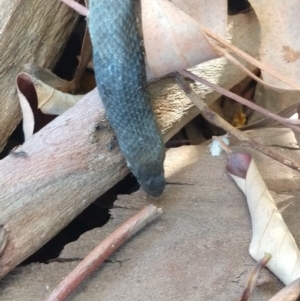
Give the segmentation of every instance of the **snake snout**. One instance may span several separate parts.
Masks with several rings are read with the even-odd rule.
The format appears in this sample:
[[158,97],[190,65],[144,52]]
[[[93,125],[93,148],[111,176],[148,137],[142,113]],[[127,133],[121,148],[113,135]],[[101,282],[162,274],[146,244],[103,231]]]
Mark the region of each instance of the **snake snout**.
[[162,193],[164,190],[166,183],[165,177],[162,175],[152,175],[154,176],[146,177],[148,178],[144,181],[140,181],[140,179],[138,179],[139,182],[141,186],[144,190],[146,192],[152,196],[155,197],[159,197]]
[[165,187],[165,179],[164,175],[155,175],[148,178],[147,177],[147,181],[141,181],[140,184],[144,191],[150,195],[154,197],[159,197],[162,193]]
[[132,170],[138,181],[141,187],[145,192],[154,197],[157,197],[161,195],[165,187],[166,182],[163,168],[160,167],[163,165],[155,163],[156,164],[153,164],[139,165],[137,170],[132,169]]

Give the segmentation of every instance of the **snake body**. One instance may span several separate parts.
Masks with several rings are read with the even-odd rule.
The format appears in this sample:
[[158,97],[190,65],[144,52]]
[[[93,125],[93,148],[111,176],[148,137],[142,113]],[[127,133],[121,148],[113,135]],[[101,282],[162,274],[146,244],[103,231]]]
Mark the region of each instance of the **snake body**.
[[165,186],[165,181],[163,164],[165,156],[165,149],[158,125],[150,103],[150,97],[146,90],[145,64],[133,6],[134,0],[90,0],[89,11],[89,28],[93,49],[93,59],[98,90],[105,107],[108,120],[116,134],[121,152],[125,158],[129,167],[144,190],[152,196],[160,196]]

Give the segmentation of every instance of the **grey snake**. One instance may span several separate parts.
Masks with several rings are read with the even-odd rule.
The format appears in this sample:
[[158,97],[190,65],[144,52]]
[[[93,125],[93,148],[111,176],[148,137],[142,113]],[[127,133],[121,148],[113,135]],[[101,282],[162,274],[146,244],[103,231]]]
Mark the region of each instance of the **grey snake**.
[[143,189],[152,196],[158,196],[163,192],[165,185],[164,169],[163,164],[165,156],[165,149],[161,134],[150,102],[150,98],[146,88],[146,78],[144,57],[134,11],[134,0],[90,0],[88,21],[93,50],[93,58],[97,87],[105,108],[108,120],[116,135],[120,149],[127,162],[127,164]]

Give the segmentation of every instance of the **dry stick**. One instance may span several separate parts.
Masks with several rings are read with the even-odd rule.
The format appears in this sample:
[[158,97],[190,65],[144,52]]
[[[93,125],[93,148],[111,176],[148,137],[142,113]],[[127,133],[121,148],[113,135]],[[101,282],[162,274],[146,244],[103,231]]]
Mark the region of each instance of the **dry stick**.
[[211,43],[211,44],[216,51],[217,53],[218,51],[219,55],[224,57],[229,61],[236,65],[250,77],[262,85],[270,89],[274,89],[274,87],[266,83],[252,72],[238,60],[229,53],[228,52],[227,50],[215,44]]
[[250,296],[254,289],[260,270],[265,267],[271,258],[272,257],[271,254],[267,253],[266,253],[263,258],[259,261],[257,263],[254,269],[251,273],[248,279],[246,287],[240,299],[240,301],[247,301],[250,297]]
[[121,226],[105,239],[84,258],[77,266],[53,291],[46,301],[63,301],[76,289],[81,282],[85,279],[94,271],[115,251],[131,237],[141,229],[163,213],[162,209],[152,205],[148,205],[127,221],[121,225]]
[[204,79],[186,70],[184,70],[178,71],[183,75],[203,84],[220,93],[221,94],[226,96],[240,103],[245,105],[250,108],[257,111],[258,112],[279,122],[280,123],[285,125],[300,133],[300,127],[296,126],[295,124],[299,123],[299,120],[292,120],[279,116],[274,113],[271,112],[266,109],[261,107],[250,101],[245,99],[244,98],[229,91],[212,83],[211,83]]
[[[224,50],[223,50],[219,52],[222,53],[225,58],[237,66],[242,70],[249,76],[255,80],[259,83],[267,88],[274,90],[274,87],[266,83],[257,76],[254,74],[241,63],[230,54]],[[271,117],[271,118],[276,119],[272,117],[275,116],[279,116],[285,125],[290,126],[290,124],[300,125],[300,121],[280,116],[280,115],[269,112],[272,114]],[[257,107],[261,108],[260,106]],[[219,49],[221,49],[220,46]],[[269,117],[271,116],[266,116]]]
[[78,12],[79,14],[83,16],[87,16],[88,14],[88,9],[82,5],[77,2],[73,0],[59,0],[69,6],[71,8]]
[[237,55],[250,63],[255,66],[275,77],[291,87],[292,87],[297,90],[300,91],[300,85],[296,82],[289,78],[280,74],[280,73],[254,58],[230,43],[220,37],[207,28],[203,26],[202,27],[203,32],[226,48],[231,50],[232,51]]
[[260,144],[253,139],[249,137],[246,133],[242,132],[228,123],[217,114],[210,109],[194,91],[186,81],[179,75],[176,78],[178,83],[183,90],[187,96],[199,109],[203,117],[213,124],[224,129],[226,131],[230,133],[238,139],[242,141],[246,142],[253,148],[273,159],[295,170],[300,171],[300,165],[281,155]]

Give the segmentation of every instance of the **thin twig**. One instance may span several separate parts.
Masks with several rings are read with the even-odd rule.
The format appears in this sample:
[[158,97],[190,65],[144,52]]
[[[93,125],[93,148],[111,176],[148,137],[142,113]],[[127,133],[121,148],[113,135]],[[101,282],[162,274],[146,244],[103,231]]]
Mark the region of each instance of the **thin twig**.
[[300,120],[295,120],[289,119],[279,116],[274,113],[271,112],[266,109],[261,107],[250,101],[225,89],[214,84],[186,70],[185,70],[178,71],[183,75],[203,84],[220,93],[221,94],[226,96],[262,114],[275,120],[280,123],[285,125],[300,133],[300,127],[299,127],[294,124],[300,124]]
[[273,159],[295,170],[300,171],[300,165],[297,163],[283,156],[260,144],[253,139],[249,137],[246,133],[242,132],[236,128],[231,125],[217,114],[210,109],[206,104],[195,92],[190,86],[183,78],[180,74],[176,73],[177,74],[176,78],[179,85],[190,99],[199,109],[204,118],[208,120],[211,123],[217,126],[222,128],[226,131],[230,133],[238,139],[247,143],[253,148]]
[[253,291],[255,287],[260,270],[265,267],[271,258],[272,257],[271,254],[267,253],[265,253],[265,256],[259,261],[258,261],[256,266],[249,276],[246,287],[240,299],[240,301],[247,301],[250,297],[250,296]]
[[162,209],[152,205],[148,205],[123,224],[104,240],[85,257],[70,274],[66,276],[62,282],[56,287],[46,301],[63,301],[78,287],[80,283],[99,267],[107,258],[137,232],[156,218],[162,214]]
[[223,46],[235,53],[237,55],[250,63],[255,66],[271,75],[297,90],[300,91],[300,85],[296,82],[289,78],[281,74],[275,70],[271,68],[265,64],[257,60],[243,51],[228,42],[217,35],[207,28],[203,26],[202,27],[203,32]]
[[68,6],[73,9],[81,15],[86,16],[88,15],[88,11],[87,7],[84,6],[80,4],[74,0],[59,0],[64,3]]

